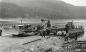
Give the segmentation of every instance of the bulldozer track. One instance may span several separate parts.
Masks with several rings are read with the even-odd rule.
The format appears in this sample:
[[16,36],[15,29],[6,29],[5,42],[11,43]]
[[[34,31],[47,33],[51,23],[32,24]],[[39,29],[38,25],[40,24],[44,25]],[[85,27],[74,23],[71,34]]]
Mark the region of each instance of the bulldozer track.
[[[28,42],[21,44],[23,45],[27,45],[27,44],[35,42],[40,41],[43,39],[41,38]],[[45,38],[47,39],[51,38],[49,37]]]
[[28,42],[21,44],[24,45],[34,42],[42,40],[40,39],[42,38],[38,39]]

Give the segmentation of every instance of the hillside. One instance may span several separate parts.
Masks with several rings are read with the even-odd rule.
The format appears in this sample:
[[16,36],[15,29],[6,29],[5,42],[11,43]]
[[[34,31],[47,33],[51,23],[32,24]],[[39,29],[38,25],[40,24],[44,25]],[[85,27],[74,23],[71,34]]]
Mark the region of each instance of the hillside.
[[10,3],[8,3],[2,2],[4,3],[0,3],[0,18],[16,18],[22,16],[23,16],[23,15],[25,12],[23,8],[14,4]]
[[[86,12],[86,7],[84,7],[74,6],[66,3],[62,1],[50,0],[27,0],[23,1],[19,0],[19,1],[14,0],[16,1],[12,0],[8,2],[7,1],[0,3],[1,5],[2,3],[2,7],[0,4],[0,8],[2,8],[1,11],[1,15],[0,13],[1,18],[6,18],[11,17],[12,18],[16,18],[20,16],[23,16],[27,18],[36,18],[37,17],[42,18],[57,19],[86,19],[86,14],[85,16]],[[6,9],[11,8],[8,10]]]

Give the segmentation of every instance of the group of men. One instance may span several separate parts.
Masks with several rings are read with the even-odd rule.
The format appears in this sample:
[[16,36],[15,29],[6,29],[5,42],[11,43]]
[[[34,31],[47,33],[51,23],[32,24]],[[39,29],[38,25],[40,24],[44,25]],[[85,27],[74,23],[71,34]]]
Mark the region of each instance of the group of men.
[[40,33],[42,37],[44,37],[50,34],[50,30],[51,26],[50,20],[41,19],[41,26],[42,30],[40,32],[42,33]]

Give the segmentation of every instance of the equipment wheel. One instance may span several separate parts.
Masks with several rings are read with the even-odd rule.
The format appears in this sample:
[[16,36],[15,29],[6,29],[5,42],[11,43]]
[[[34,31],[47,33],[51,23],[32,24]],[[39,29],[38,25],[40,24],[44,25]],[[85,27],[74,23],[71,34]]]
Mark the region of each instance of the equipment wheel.
[[77,40],[77,36],[76,35],[75,40]]

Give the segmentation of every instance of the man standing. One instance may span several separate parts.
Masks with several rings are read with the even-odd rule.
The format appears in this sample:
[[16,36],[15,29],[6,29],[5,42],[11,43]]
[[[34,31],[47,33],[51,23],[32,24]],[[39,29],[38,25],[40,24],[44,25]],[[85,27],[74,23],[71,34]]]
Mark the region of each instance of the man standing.
[[46,23],[44,19],[41,19],[41,28],[42,28],[40,32],[41,32],[41,36],[44,37],[46,36]]
[[48,20],[46,26],[47,24],[47,28],[46,31],[48,35],[50,34],[50,30],[51,26],[50,20]]

